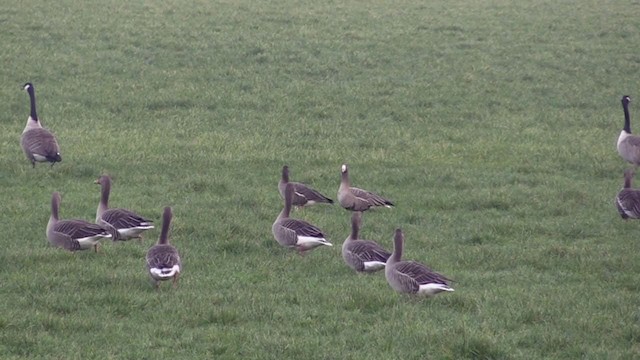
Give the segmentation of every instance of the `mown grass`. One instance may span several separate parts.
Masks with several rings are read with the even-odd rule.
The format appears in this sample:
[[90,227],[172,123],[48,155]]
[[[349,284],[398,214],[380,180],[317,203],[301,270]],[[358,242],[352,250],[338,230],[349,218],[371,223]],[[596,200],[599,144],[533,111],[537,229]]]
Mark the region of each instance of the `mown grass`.
[[[68,0],[38,5],[14,1],[0,3],[2,79],[0,110],[0,196],[2,200],[0,348],[1,358],[193,358],[300,359],[431,358],[436,359],[637,358],[640,347],[638,224],[620,220],[612,203],[627,165],[615,153],[614,142],[622,125],[621,96],[636,94],[640,60],[638,53],[640,4],[609,1],[527,2],[296,1],[134,2]],[[278,247],[269,230],[282,205],[276,187],[282,164],[290,165],[293,177],[335,197],[342,162],[350,163],[353,184],[382,193],[396,202],[398,208],[365,214],[362,235],[390,247],[393,228],[402,227],[407,237],[406,257],[422,261],[455,279],[456,292],[427,300],[398,295],[389,288],[382,274],[360,276],[347,269],[338,254],[349,229],[349,214],[337,206],[318,207],[294,213],[326,230],[334,244],[302,258]],[[131,208],[159,222],[162,206],[174,207],[173,240],[185,260],[179,289],[164,286],[155,292],[144,270],[144,254],[159,233],[151,230],[144,242],[105,243],[100,253],[84,252],[72,255],[47,245],[44,234],[52,191],[62,192],[61,216],[94,219],[99,193],[94,181],[103,172],[114,176],[111,205]],[[19,137],[28,113],[28,97],[19,87],[29,80],[35,83],[41,121],[58,135],[64,162],[32,169],[19,148]]]

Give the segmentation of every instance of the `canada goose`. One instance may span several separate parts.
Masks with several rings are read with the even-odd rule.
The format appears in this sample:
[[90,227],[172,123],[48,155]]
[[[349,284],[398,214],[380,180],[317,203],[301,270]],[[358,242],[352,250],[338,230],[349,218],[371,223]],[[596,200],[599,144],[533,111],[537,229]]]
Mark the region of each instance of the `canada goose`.
[[26,156],[32,164],[32,167],[35,167],[36,162],[50,162],[52,166],[57,162],[63,161],[60,152],[60,148],[54,135],[42,126],[38,118],[36,108],[35,89],[32,83],[25,83],[24,88],[28,93],[30,97],[30,116],[29,116],[21,137],[21,146]]
[[148,250],[146,257],[146,261],[149,274],[154,281],[155,288],[159,287],[159,281],[173,279],[173,286],[176,287],[181,270],[181,260],[177,249],[169,243],[169,231],[172,218],[172,211],[171,207],[164,207],[163,220],[161,233],[158,242]]
[[355,187],[351,187],[350,184],[347,165],[343,163],[341,170],[341,181],[337,195],[339,204],[345,209],[353,211],[365,211],[372,207],[376,207],[383,206],[389,208],[395,206],[392,202],[372,192],[360,189]]
[[388,284],[395,290],[402,293],[410,293],[419,295],[432,296],[444,291],[455,291],[449,285],[450,280],[442,275],[417,262],[411,261],[401,261],[404,239],[404,235],[400,229],[396,229],[394,240],[394,251],[387,261],[385,270],[385,274]]
[[374,241],[360,239],[358,234],[361,223],[362,212],[353,212],[351,220],[352,229],[349,237],[347,237],[342,246],[342,255],[346,264],[353,269],[359,272],[374,272],[383,269],[387,260],[391,254]]
[[146,230],[154,228],[151,220],[146,219],[139,215],[129,210],[121,208],[109,208],[108,203],[110,194],[111,180],[109,176],[104,175],[94,182],[101,185],[101,197],[96,214],[96,223],[103,226],[110,227],[117,237],[112,240],[120,240],[124,241],[134,238],[142,239],[141,233]]
[[287,184],[285,190],[284,207],[275,221],[272,226],[272,232],[276,240],[280,245],[296,249],[300,255],[321,245],[332,246],[332,244],[325,239],[325,236],[321,230],[315,226],[305,221],[291,218],[289,217],[292,204],[294,189],[294,184]]
[[53,192],[51,202],[51,213],[46,230],[46,235],[49,242],[53,245],[73,252],[79,250],[84,250],[93,247],[96,253],[100,239],[112,238],[112,236],[107,230],[98,225],[79,219],[63,220],[59,220],[59,209],[61,198],[59,192]]
[[278,184],[278,189],[282,198],[284,198],[286,185],[290,183],[294,185],[294,195],[292,205],[297,207],[301,207],[313,205],[317,203],[327,203],[332,204],[333,200],[323,195],[317,191],[304,184],[297,182],[289,182],[289,168],[285,165],[282,169],[282,177]]
[[627,169],[624,173],[624,185],[617,195],[615,203],[621,217],[626,220],[630,218],[633,219],[640,219],[640,190],[632,188],[632,182],[634,175],[633,170]]
[[633,135],[632,136],[630,122],[629,105],[631,98],[626,95],[622,97],[621,102],[623,107],[625,119],[624,127],[619,136],[617,143],[617,149],[620,156],[625,160],[633,164],[637,167],[640,163],[640,137]]

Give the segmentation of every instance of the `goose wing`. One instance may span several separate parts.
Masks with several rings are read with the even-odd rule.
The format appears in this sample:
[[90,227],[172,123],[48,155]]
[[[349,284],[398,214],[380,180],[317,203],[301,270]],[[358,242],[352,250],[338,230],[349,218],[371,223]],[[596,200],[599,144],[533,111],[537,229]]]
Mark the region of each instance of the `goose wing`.
[[157,244],[150,248],[148,252],[146,257],[147,265],[149,269],[155,268],[159,269],[164,268],[170,268],[176,265],[181,265],[181,260],[178,252],[176,248],[169,244]]
[[620,214],[622,218],[640,218],[640,191],[632,189],[622,189],[618,194],[616,198],[616,205]]
[[414,261],[405,261],[396,264],[395,269],[401,275],[400,281],[415,291],[417,291],[420,285],[432,283],[448,285],[450,279],[432,270],[424,265]]
[[22,135],[21,142],[24,151],[29,153],[30,155],[35,154],[43,156],[53,161],[58,159],[60,150],[56,139],[53,134],[46,129],[42,128],[35,128],[27,131]]
[[386,199],[379,195],[369,191],[358,188],[352,187],[351,192],[355,197],[370,204],[370,206],[395,206],[392,202]]
[[374,241],[368,240],[353,240],[351,245],[349,247],[350,252],[363,262],[374,261],[386,262],[391,254]]
[[151,226],[153,222],[131,211],[126,209],[116,208],[111,208],[106,211],[102,214],[101,219],[105,222],[109,224],[117,229],[123,229],[140,227]]

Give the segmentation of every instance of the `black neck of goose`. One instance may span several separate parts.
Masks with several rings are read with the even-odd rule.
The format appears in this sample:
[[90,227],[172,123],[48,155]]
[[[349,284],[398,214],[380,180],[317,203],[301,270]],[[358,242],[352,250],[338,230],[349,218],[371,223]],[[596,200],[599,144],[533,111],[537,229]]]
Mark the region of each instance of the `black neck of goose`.
[[398,229],[395,234],[394,241],[394,250],[392,255],[393,261],[400,261],[402,257],[403,250],[403,246],[404,238],[402,232]]
[[627,101],[623,101],[622,103],[623,107],[624,115],[625,116],[624,131],[630,134],[631,134],[630,121],[630,115],[628,107],[628,103]]
[[358,239],[359,234],[360,220],[360,212],[354,212],[352,216],[352,220],[351,239],[355,240]]
[[285,166],[282,171],[282,178],[283,182],[288,183],[289,181],[289,172],[287,167]]
[[34,86],[29,86],[27,90],[28,93],[30,98],[30,115],[33,120],[38,121],[36,106],[35,91],[33,87]]
[[168,244],[169,240],[169,231],[170,225],[172,218],[172,212],[170,207],[166,207],[164,210],[163,215],[163,220],[160,238],[159,239],[158,244]]
[[632,186],[633,175],[629,174],[625,174],[624,183],[624,188],[626,189],[630,189]]

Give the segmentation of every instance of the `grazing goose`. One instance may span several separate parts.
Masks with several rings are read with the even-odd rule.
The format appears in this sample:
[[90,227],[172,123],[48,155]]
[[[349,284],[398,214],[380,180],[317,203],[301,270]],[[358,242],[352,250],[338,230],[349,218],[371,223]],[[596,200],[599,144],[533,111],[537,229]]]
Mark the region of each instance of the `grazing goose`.
[[110,227],[116,236],[113,240],[120,240],[124,241],[134,238],[142,239],[141,233],[154,227],[151,220],[146,219],[139,215],[129,210],[121,208],[109,208],[108,203],[110,194],[111,180],[109,176],[103,175],[95,182],[101,185],[101,199],[97,208],[96,219],[97,224]]
[[358,235],[361,222],[362,212],[353,212],[351,220],[352,229],[351,234],[344,242],[342,246],[342,255],[345,262],[348,266],[359,272],[374,272],[383,269],[387,260],[391,254],[374,241],[359,239]]
[[21,146],[26,156],[32,164],[32,167],[35,167],[36,162],[50,162],[52,166],[57,162],[63,161],[60,153],[60,149],[56,139],[53,134],[46,129],[42,127],[37,115],[36,108],[35,89],[31,83],[25,83],[24,88],[28,93],[30,97],[30,116],[29,116],[21,137]]
[[631,130],[630,123],[629,104],[631,100],[630,96],[624,95],[621,100],[624,112],[625,120],[624,127],[619,136],[617,143],[617,149],[620,156],[625,160],[633,164],[637,167],[640,163],[640,137],[638,136],[632,135]]
[[333,200],[325,196],[304,184],[297,182],[289,182],[289,168],[285,165],[282,169],[282,176],[277,187],[282,198],[284,198],[286,185],[290,183],[294,185],[294,195],[292,205],[297,207],[301,207],[313,205],[317,203],[325,203],[332,204]]
[[402,293],[410,293],[419,295],[432,296],[444,291],[455,291],[449,285],[450,280],[438,273],[419,263],[412,261],[401,261],[404,239],[403,233],[400,229],[396,229],[394,240],[394,251],[386,263],[385,274],[388,284],[395,290]]
[[325,236],[321,230],[315,226],[305,221],[291,218],[289,217],[294,193],[294,184],[286,184],[284,200],[284,207],[275,221],[272,226],[272,233],[279,244],[286,247],[295,248],[301,256],[306,252],[322,245],[331,246],[333,245],[325,239]]
[[616,196],[616,206],[621,217],[626,220],[630,218],[633,219],[640,219],[640,190],[634,189],[632,187],[632,182],[634,175],[633,170],[627,169],[624,174],[624,186]]
[[61,198],[58,192],[52,193],[51,208],[51,214],[47,225],[46,234],[48,241],[53,245],[74,252],[78,250],[84,250],[93,247],[96,253],[100,239],[112,238],[112,236],[107,230],[98,225],[82,220],[77,219],[65,220],[59,220],[59,209]]
[[384,206],[385,207],[390,208],[395,205],[390,201],[372,192],[353,187],[351,188],[348,173],[348,168],[346,164],[343,164],[341,170],[341,182],[337,193],[338,201],[343,208],[353,211],[365,211],[372,207]]
[[147,266],[149,274],[154,281],[155,287],[159,288],[159,282],[166,280],[173,279],[173,286],[176,287],[181,270],[181,261],[180,256],[176,248],[169,243],[169,231],[172,218],[172,211],[171,207],[164,207],[163,220],[161,233],[158,242],[148,250],[146,257]]

